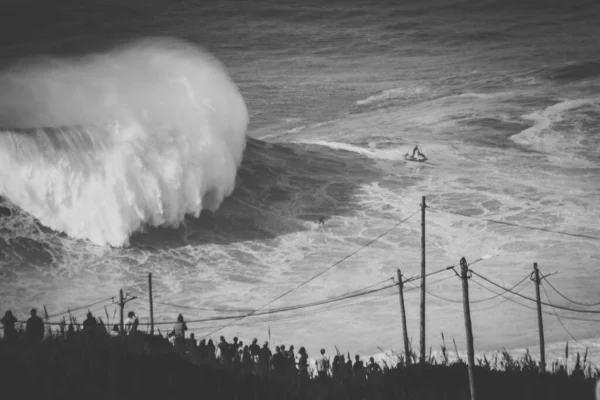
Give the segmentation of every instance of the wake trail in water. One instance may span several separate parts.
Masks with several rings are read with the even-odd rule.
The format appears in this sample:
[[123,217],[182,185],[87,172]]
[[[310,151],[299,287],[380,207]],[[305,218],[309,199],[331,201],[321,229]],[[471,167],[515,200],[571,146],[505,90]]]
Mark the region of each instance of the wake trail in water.
[[100,245],[127,246],[131,234],[148,226],[179,226],[188,214],[197,217],[203,209],[216,210],[226,196],[233,192],[237,170],[241,162],[246,143],[248,112],[243,98],[221,64],[206,52],[181,41],[161,38],[137,42],[105,53],[65,60],[36,60],[19,63],[0,74],[0,127],[0,152],[0,194],[50,228]]

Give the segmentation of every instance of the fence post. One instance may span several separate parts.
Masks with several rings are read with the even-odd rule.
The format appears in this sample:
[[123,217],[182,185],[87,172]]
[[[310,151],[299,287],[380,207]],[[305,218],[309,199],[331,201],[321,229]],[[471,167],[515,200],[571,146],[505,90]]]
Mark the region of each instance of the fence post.
[[120,334],[124,336],[124,307],[125,301],[124,303],[123,293],[122,289],[120,289],[119,293],[119,297],[120,317]]
[[471,400],[476,400],[474,376],[474,350],[473,337],[470,313],[469,295],[468,288],[469,271],[466,259],[464,257],[460,259],[463,296],[463,303],[465,323],[468,355],[468,371],[471,396]]
[[403,293],[403,288],[404,284],[401,273],[400,269],[398,269],[397,272],[398,285],[399,289],[399,294],[401,313],[403,336],[404,349],[406,360],[406,364],[410,365],[412,360],[411,357],[408,339],[407,330],[407,326],[405,308]]
[[543,373],[544,373],[546,369],[545,356],[545,347],[543,325],[542,312],[540,294],[540,285],[541,281],[538,267],[537,263],[533,263],[534,273],[534,280],[536,288],[536,298],[537,306],[538,326],[539,331],[540,351],[540,367]]
[[425,349],[426,345],[425,336],[425,307],[426,295],[425,297],[426,281],[425,240],[425,219],[426,197],[422,195],[421,212],[421,250],[421,288],[420,311],[420,363],[425,363]]
[[148,274],[149,294],[149,300],[150,320],[151,327],[150,334],[153,335],[154,333],[154,328],[153,309],[152,278],[152,274],[150,273]]

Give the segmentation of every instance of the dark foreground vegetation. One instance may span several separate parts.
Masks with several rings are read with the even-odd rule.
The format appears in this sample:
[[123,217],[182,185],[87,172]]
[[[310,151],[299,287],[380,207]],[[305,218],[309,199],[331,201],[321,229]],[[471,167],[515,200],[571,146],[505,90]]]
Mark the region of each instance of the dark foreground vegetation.
[[[227,346],[207,347],[204,341],[197,346],[195,340],[176,343],[160,336],[153,336],[140,332],[131,332],[127,335],[109,334],[105,330],[52,332],[37,340],[20,334],[0,341],[0,373],[3,399],[75,399],[79,400],[138,399],[174,400],[179,399],[277,399],[342,399],[346,400],[383,399],[470,400],[467,368],[463,361],[449,362],[446,348],[442,347],[441,360],[430,357],[424,365],[415,365],[414,355],[409,366],[400,355],[398,365],[357,364],[339,354],[332,359],[326,370],[314,371],[304,362],[292,357],[288,361],[274,354],[282,353],[279,348],[265,360],[261,355],[271,353],[264,344],[261,352],[253,356],[246,345],[234,351],[224,350]],[[539,365],[528,356],[515,360],[505,353],[492,360],[482,359],[475,371],[477,399],[546,399],[570,399],[585,400],[594,398],[594,385],[599,372],[588,367],[585,358],[569,371],[563,366],[556,363],[550,366],[548,373],[540,374]]]

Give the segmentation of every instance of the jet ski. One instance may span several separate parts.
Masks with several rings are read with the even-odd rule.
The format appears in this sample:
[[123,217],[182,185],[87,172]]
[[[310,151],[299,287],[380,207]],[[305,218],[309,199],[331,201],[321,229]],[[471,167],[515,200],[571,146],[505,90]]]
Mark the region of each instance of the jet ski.
[[404,156],[404,159],[408,161],[418,162],[422,162],[427,161],[427,157],[421,153],[417,154],[414,156],[408,153],[407,152]]

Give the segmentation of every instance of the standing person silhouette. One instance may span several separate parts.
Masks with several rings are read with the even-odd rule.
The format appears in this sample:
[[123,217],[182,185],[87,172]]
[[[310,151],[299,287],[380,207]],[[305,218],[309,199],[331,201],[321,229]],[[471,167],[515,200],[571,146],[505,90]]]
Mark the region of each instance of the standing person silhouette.
[[134,334],[137,330],[139,323],[139,321],[137,317],[133,311],[128,312],[128,317],[125,321],[125,330],[128,335],[130,335]]
[[174,340],[175,344],[175,348],[178,353],[183,354],[185,353],[185,332],[188,329],[183,317],[182,314],[179,314],[176,322],[173,328]]
[[44,323],[42,319],[37,316],[37,310],[33,307],[30,312],[31,317],[27,320],[26,325],[26,334],[27,338],[31,341],[41,341],[44,336]]
[[14,324],[18,322],[10,310],[7,310],[4,317],[0,321],[3,325],[4,333],[4,340],[9,341],[7,340],[12,340],[17,337],[17,333]]

